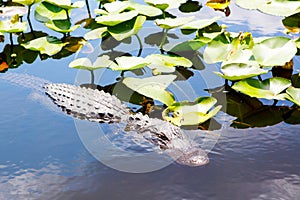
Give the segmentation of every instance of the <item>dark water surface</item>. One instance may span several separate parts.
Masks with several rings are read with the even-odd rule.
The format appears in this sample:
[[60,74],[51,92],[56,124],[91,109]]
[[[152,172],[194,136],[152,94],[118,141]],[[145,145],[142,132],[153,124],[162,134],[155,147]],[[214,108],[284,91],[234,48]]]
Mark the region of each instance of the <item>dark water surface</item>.
[[[6,200],[23,199],[29,200],[42,199],[76,200],[103,199],[168,199],[243,200],[296,200],[300,199],[300,125],[290,125],[283,123],[278,124],[271,127],[243,129],[224,128],[220,132],[221,136],[209,156],[211,160],[207,166],[193,168],[174,163],[158,171],[140,174],[125,173],[109,168],[94,158],[86,149],[82,143],[75,128],[73,119],[54,107],[44,98],[46,96],[31,89],[9,83],[0,79],[0,110],[1,114],[0,123],[0,199]],[[232,5],[232,13],[230,17],[224,20],[231,31],[247,30],[254,31],[256,35],[281,35],[282,28],[279,17],[273,17],[257,12],[244,11]],[[73,60],[74,56],[59,60],[36,61],[33,65],[24,64],[20,67],[9,72],[34,75],[55,82],[74,83],[77,70],[67,68],[69,62]],[[295,72],[299,67],[299,62],[295,63]]]

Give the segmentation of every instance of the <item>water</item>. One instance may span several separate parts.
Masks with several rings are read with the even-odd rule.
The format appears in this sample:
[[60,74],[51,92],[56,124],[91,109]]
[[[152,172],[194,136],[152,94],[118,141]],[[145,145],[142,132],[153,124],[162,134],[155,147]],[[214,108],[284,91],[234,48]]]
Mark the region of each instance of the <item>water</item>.
[[[193,168],[174,163],[157,171],[139,174],[121,172],[108,167],[97,160],[89,153],[80,139],[75,127],[73,119],[53,107],[36,91],[0,80],[0,109],[1,113],[0,124],[0,199],[6,200],[23,199],[52,199],[74,200],[87,199],[175,199],[238,200],[242,199],[265,200],[295,200],[300,199],[300,125],[290,125],[282,122],[273,126],[261,128],[237,129],[228,127],[219,131],[220,137],[209,156],[211,161],[207,166]],[[24,64],[11,72],[34,75],[55,82],[74,83],[77,71],[67,67],[69,62],[73,60],[74,56],[59,60],[36,61],[33,65]],[[272,17],[256,12],[246,19],[248,11],[243,11],[232,5],[231,23],[228,23],[229,30],[252,30],[258,35],[280,35],[282,30],[277,17]],[[299,62],[294,67],[299,68]],[[118,159],[117,155],[110,155]]]

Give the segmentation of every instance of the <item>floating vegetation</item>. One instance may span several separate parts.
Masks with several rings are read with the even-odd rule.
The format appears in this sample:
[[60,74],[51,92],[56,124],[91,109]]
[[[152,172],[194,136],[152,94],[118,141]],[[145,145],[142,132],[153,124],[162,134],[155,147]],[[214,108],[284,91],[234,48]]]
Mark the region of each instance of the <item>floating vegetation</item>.
[[[299,85],[293,74],[294,57],[300,54],[299,21],[300,1],[261,0],[251,1],[244,0],[228,1],[210,0],[203,4],[196,1],[178,0],[146,0],[142,3],[131,1],[98,1],[99,6],[91,12],[89,1],[51,0],[13,0],[12,3],[1,3],[0,39],[5,45],[0,58],[0,71],[4,72],[9,69],[21,66],[23,62],[33,63],[39,55],[42,60],[53,58],[58,59],[78,53],[83,46],[98,42],[104,53],[97,56],[94,60],[89,57],[79,57],[70,62],[69,67],[81,70],[87,70],[91,72],[91,84],[95,86],[95,70],[110,70],[120,76],[108,86],[98,86],[111,91],[114,87],[121,87],[123,91],[135,93],[137,99],[131,99],[130,103],[142,105],[142,99],[154,102],[155,106],[160,106],[161,117],[178,126],[184,126],[201,124],[210,120],[221,110],[237,118],[234,123],[233,127],[251,127],[264,125],[252,123],[255,115],[251,108],[258,108],[260,112],[272,113],[277,112],[281,120],[282,110],[275,106],[277,101],[288,102],[287,110],[292,109],[291,105],[300,106]],[[226,16],[230,15],[230,6],[235,3],[244,9],[255,9],[267,14],[282,16],[282,24],[288,34],[271,37],[256,37],[250,32],[234,32],[218,22],[225,19],[219,16],[198,19],[194,16],[176,13],[192,13],[202,12],[203,8],[224,12]],[[208,88],[207,97],[200,96],[193,100],[178,100],[175,93],[168,87],[180,81],[188,83],[190,78],[198,71],[205,69],[207,64],[215,64],[218,68],[214,70],[216,75],[224,79],[224,85],[220,86],[228,102],[224,104],[216,95],[214,89]],[[81,9],[86,6],[88,18],[81,19],[77,22],[73,22],[72,15],[73,9]],[[30,12],[34,12],[34,19],[49,28],[47,32],[35,31],[30,20]],[[129,48],[138,52],[122,52],[118,47],[122,45],[136,45]],[[260,99],[275,100],[274,105],[265,107]],[[156,50],[151,52],[146,49],[147,44]],[[294,123],[298,122],[290,117],[287,121]],[[147,30],[149,22],[155,26]],[[27,15],[27,21],[23,20],[23,15]],[[298,116],[296,111],[290,116]],[[29,25],[30,32],[26,32]]]

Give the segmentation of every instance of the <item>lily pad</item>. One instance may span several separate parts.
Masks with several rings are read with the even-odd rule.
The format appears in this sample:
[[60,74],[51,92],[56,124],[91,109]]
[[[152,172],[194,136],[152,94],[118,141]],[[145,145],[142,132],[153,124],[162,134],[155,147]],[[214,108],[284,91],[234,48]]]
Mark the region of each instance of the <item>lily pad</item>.
[[254,44],[253,50],[253,54],[255,58],[256,61],[263,66],[282,66],[287,62],[288,62],[294,57],[297,52],[297,48],[295,42],[292,40],[288,38],[284,37],[272,37],[274,38],[269,38],[262,41],[258,43]]
[[166,10],[174,8],[178,8],[181,4],[186,2],[188,0],[175,0],[177,1],[173,0],[145,0],[146,3],[153,6],[158,8],[162,10]]
[[252,1],[246,0],[236,0],[236,4],[241,7],[247,9],[257,9],[265,13],[278,16],[288,16],[299,12],[300,10],[300,2],[296,0],[297,1],[291,0],[250,0]]
[[112,1],[114,2],[106,3],[103,5],[104,9],[108,12],[106,13],[120,13],[126,9],[128,8],[128,1]]
[[221,18],[221,17],[217,16],[219,17],[215,17],[210,19],[205,19],[193,21],[186,24],[181,27],[181,29],[194,29],[196,30],[201,29],[210,25],[217,21],[217,20]]
[[71,0],[45,0],[45,2],[47,2],[51,4],[55,5],[64,9],[68,9],[67,10],[75,8],[80,8],[84,6],[86,4],[82,1],[77,1],[73,3],[72,4]]
[[95,29],[91,31],[90,31],[84,35],[84,38],[87,40],[92,40],[102,38],[103,34],[107,32],[107,27],[102,27]]
[[142,27],[145,21],[146,21],[146,17],[144,16],[138,16],[135,21],[132,29],[131,29],[127,31],[118,31],[116,32],[112,30],[112,28],[109,29],[109,33],[118,41],[124,40],[124,39],[132,36],[133,35],[137,34]]
[[235,90],[243,93],[249,96],[258,98],[262,98],[271,100],[273,99],[282,100],[285,98],[285,94],[279,94],[282,92],[290,86],[291,86],[291,84],[290,80],[283,78],[279,77],[275,77],[273,78],[267,79],[263,81],[261,81],[254,79],[250,79],[242,80],[234,84],[232,87]]
[[176,79],[176,75],[160,75],[151,77],[143,78],[137,78],[129,77],[124,79],[123,82],[126,86],[135,91],[145,96],[161,102],[168,106],[169,105],[173,104],[175,100],[173,94],[166,90],[167,87]]
[[36,20],[43,23],[53,20],[63,20],[67,19],[67,16],[66,11],[60,8],[61,9],[52,9],[53,5],[46,2],[42,2],[42,3],[38,5],[35,9],[34,15]]
[[221,71],[223,73],[218,72],[214,72],[218,75],[223,78],[233,81],[244,79],[252,77],[259,75],[268,73],[268,70],[261,69],[259,65],[255,62],[251,63],[247,63],[249,64],[241,63],[233,63],[222,66]]
[[290,87],[286,90],[286,92],[288,95],[286,96],[286,100],[287,99],[292,102],[296,104],[298,106],[300,106],[300,88]]
[[210,97],[199,97],[193,102],[186,102],[188,101],[181,102],[177,102],[169,106],[163,111],[162,115],[165,120],[170,122],[178,126],[185,125],[194,125],[203,123],[217,114],[221,108],[221,106],[217,106],[216,108],[212,109],[212,108],[217,102],[216,98]]
[[171,18],[159,19],[155,20],[156,25],[161,27],[162,28],[166,29],[170,29],[174,28],[179,27],[193,20],[194,19],[193,15],[192,17],[183,17]]
[[29,6],[37,3],[41,1],[42,0],[12,0],[12,2],[21,4],[27,6]]
[[96,22],[102,24],[110,26],[114,26],[121,23],[132,19],[138,15],[138,12],[133,10],[134,11],[130,11],[121,13],[110,13],[106,15],[102,15],[95,18]]
[[97,58],[95,62],[93,64],[89,58],[82,58],[76,59],[69,64],[69,67],[72,68],[80,69],[85,70],[89,70],[91,71],[102,68],[107,68],[111,66],[116,65],[114,62],[109,59],[109,56],[105,55],[102,56]]
[[151,17],[157,16],[162,14],[162,11],[161,10],[157,8],[152,6],[139,4],[132,1],[129,1],[128,3],[128,7],[129,9],[133,9],[137,11],[139,14],[144,15]]
[[201,40],[195,39],[193,40],[188,40],[178,44],[173,47],[171,47],[173,48],[169,51],[174,53],[178,52],[193,51],[195,51],[199,49],[205,45],[206,43]]
[[26,22],[22,22],[16,21],[18,22],[13,22],[10,20],[1,20],[0,23],[0,32],[5,33],[13,33],[22,32],[26,31],[27,27],[27,23]]
[[32,40],[30,42],[23,44],[21,44],[24,48],[35,51],[39,51],[42,54],[46,54],[50,56],[51,56],[59,52],[66,44],[67,43],[64,43],[60,40],[59,39],[54,37],[46,36],[47,37],[43,37]]
[[147,56],[146,59],[150,64],[147,66],[157,73],[161,73],[165,72],[166,73],[170,73],[175,71],[175,66],[191,67],[192,66],[192,62],[189,60],[183,57],[177,56],[171,56],[159,54],[151,54]]
[[77,25],[71,26],[71,23],[67,20],[52,20],[54,21],[49,21],[45,23],[46,26],[51,29],[58,32],[63,33],[67,33],[72,32],[81,26],[79,25]]
[[113,65],[109,67],[113,70],[121,71],[126,70],[130,70],[142,68],[151,63],[145,59],[140,57],[124,56],[120,56],[122,57],[118,57],[115,59],[117,63],[117,65]]
[[282,20],[283,25],[285,26],[288,31],[289,32],[296,33],[300,33],[300,22],[299,24],[300,16],[300,12],[298,13],[287,17]]

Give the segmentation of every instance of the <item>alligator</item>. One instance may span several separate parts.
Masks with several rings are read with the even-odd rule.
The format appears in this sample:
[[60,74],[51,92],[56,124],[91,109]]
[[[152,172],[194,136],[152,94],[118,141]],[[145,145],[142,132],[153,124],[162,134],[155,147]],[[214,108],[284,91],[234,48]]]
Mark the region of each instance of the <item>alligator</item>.
[[[44,90],[45,94],[49,96],[56,105],[62,109],[66,113],[71,115],[76,118],[101,123],[122,123],[126,124],[126,131],[134,131],[143,136],[145,140],[157,146],[175,160],[179,164],[190,166],[199,166],[207,164],[209,160],[206,152],[202,149],[195,142],[188,138],[186,136],[181,128],[172,124],[169,122],[156,118],[152,118],[139,112],[138,113],[134,113],[123,103],[115,96],[100,90],[84,87],[67,84],[59,84],[50,82],[33,76],[11,73],[2,75],[0,78],[29,88],[33,87],[38,90]],[[36,83],[30,83],[33,79]]]

